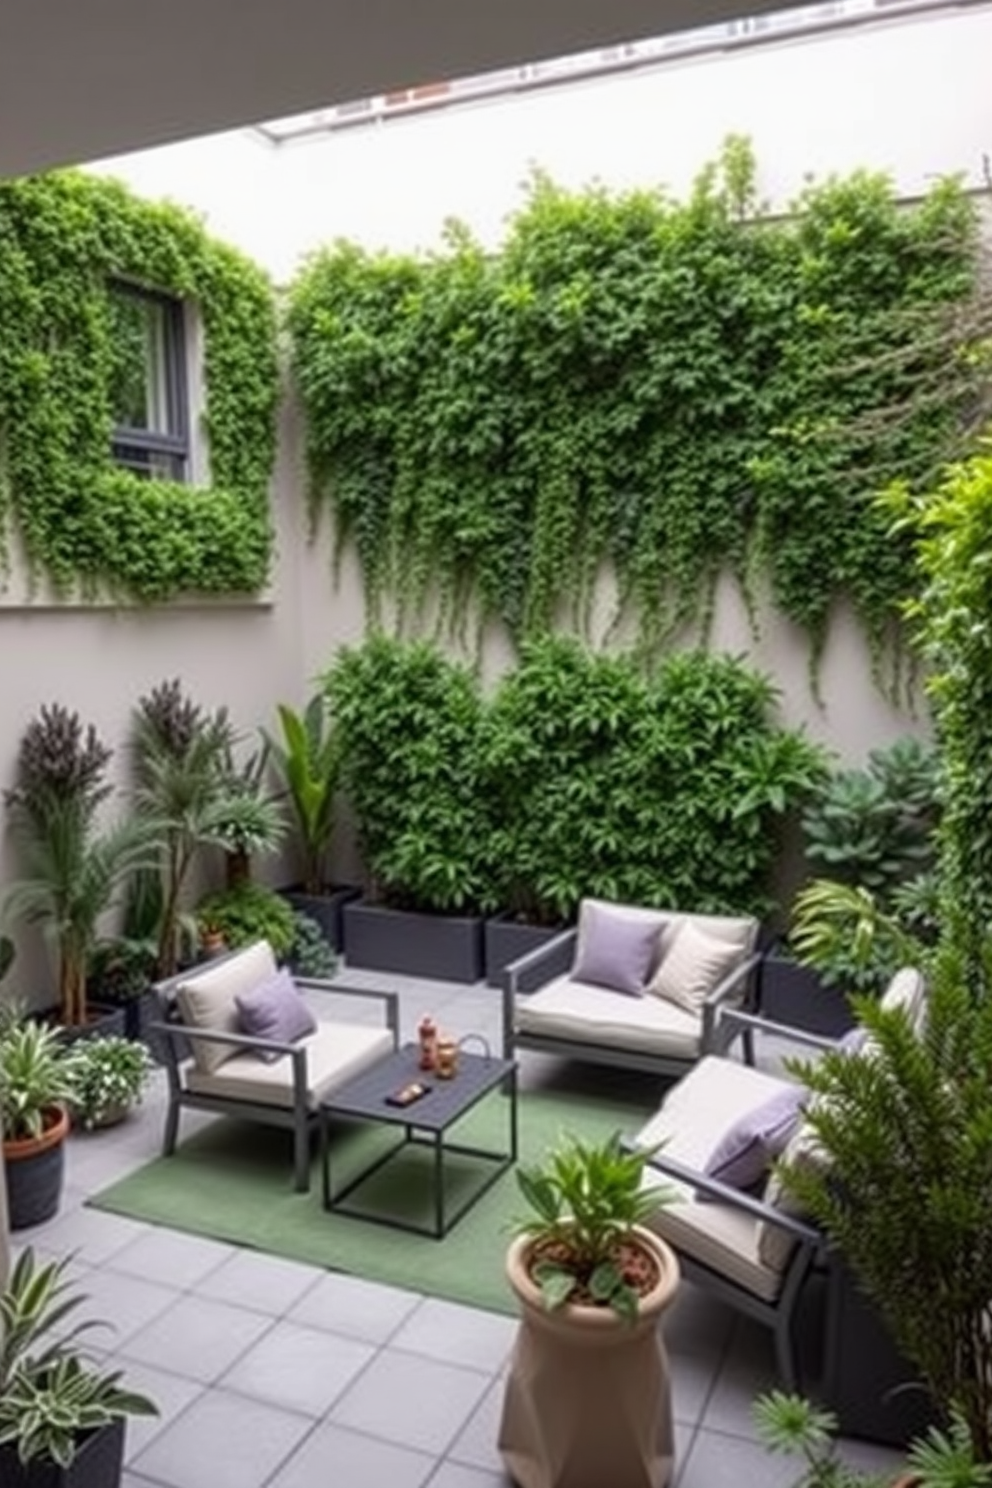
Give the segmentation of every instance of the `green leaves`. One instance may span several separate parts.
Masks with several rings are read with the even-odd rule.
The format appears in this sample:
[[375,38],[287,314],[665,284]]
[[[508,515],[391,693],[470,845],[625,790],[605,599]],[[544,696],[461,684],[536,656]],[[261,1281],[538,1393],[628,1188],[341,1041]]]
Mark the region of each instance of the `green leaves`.
[[326,696],[321,692],[312,697],[301,716],[285,703],[277,706],[283,742],[265,734],[271,757],[285,785],[304,855],[304,889],[310,893],[319,893],[323,886],[323,861],[329,845],[333,824],[334,801],[339,779],[339,747],[328,718]]
[[617,618],[633,619],[642,649],[653,654],[682,627],[706,637],[719,572],[732,572],[750,598],[762,587],[821,646],[836,598],[848,598],[879,649],[913,580],[909,543],[893,537],[869,498],[898,473],[917,479],[957,450],[981,372],[968,353],[975,336],[975,210],[955,183],[939,182],[918,207],[897,202],[891,183],[865,173],[807,188],[785,220],[765,217],[754,193],[755,161],[747,140],[730,139],[681,205],[651,191],[564,190],[537,172],[498,252],[486,255],[462,227],[454,227],[443,252],[419,258],[369,253],[344,242],[311,258],[290,291],[288,317],[295,373],[305,407],[312,511],[333,513],[337,545],[354,540],[376,619],[394,604],[402,622],[426,619],[458,634],[496,622],[518,641],[566,624],[588,631],[594,590],[605,573],[617,579]]

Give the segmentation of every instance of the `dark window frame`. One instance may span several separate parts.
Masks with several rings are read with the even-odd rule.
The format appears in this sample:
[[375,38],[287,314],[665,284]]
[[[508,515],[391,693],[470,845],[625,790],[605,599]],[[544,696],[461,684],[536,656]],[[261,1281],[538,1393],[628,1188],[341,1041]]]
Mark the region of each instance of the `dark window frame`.
[[[187,344],[184,303],[175,296],[124,280],[114,279],[108,286],[112,294],[130,297],[139,302],[150,303],[162,309],[165,332],[163,353],[167,408],[171,428],[153,430],[114,423],[111,438],[112,459],[115,464],[147,478],[160,478],[151,463],[151,457],[158,455],[167,460],[169,471],[167,478],[183,483],[189,481],[190,457],[189,387],[187,369]],[[148,463],[126,457],[129,450],[149,456]]]

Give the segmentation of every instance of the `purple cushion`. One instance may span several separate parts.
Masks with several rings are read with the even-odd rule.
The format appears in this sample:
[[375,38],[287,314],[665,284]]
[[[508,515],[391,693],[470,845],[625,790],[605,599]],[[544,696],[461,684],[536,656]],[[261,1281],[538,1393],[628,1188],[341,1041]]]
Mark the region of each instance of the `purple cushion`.
[[790,1083],[757,1107],[741,1116],[724,1135],[710,1156],[704,1168],[704,1173],[734,1188],[746,1190],[763,1181],[772,1162],[783,1150],[799,1124],[807,1092],[804,1086]]
[[[237,995],[235,1000],[239,1015],[241,1032],[252,1036],[287,1043],[296,1042],[316,1031],[317,1023],[309,1008],[296,989],[289,971],[285,968],[249,991]],[[281,1057],[278,1053],[255,1050],[256,1055],[268,1063]]]
[[644,921],[597,903],[587,903],[583,908],[580,934],[576,960],[571,972],[571,979],[634,995],[640,995],[644,990],[653,962],[659,939],[659,925],[652,921]]

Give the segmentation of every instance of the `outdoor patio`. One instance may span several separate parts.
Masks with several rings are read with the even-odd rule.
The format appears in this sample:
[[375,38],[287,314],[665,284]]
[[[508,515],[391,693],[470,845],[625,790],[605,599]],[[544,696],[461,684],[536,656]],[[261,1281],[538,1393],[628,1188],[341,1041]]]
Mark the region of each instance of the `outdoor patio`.
[[[334,1481],[351,1488],[496,1488],[508,1484],[495,1445],[504,1365],[516,1327],[511,1319],[88,1209],[87,1198],[156,1155],[161,1137],[164,1082],[159,1073],[142,1108],[124,1126],[70,1141],[66,1195],[57,1219],[15,1237],[15,1248],[29,1243],[50,1255],[74,1254],[73,1270],[92,1302],[92,1315],[113,1319],[117,1334],[106,1351],[161,1408],[160,1418],[128,1423],[126,1488],[314,1488],[333,1467]],[[677,1449],[676,1488],[784,1488],[796,1478],[791,1464],[768,1456],[756,1441],[749,1410],[756,1393],[774,1383],[768,1335],[685,1284],[664,1328],[672,1363]],[[499,998],[493,990],[352,971],[340,979],[400,990],[403,1037],[412,1037],[417,1018],[428,1008],[452,1031],[498,1038]],[[863,1468],[894,1466],[895,1453],[850,1441],[844,1455]],[[554,1073],[554,1060],[523,1055],[522,1084],[531,1087]]]

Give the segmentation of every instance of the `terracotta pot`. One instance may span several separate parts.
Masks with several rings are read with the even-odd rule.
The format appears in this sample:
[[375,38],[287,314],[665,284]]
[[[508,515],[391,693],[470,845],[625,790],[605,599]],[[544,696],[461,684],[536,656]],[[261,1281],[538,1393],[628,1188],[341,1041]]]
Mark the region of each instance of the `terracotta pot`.
[[69,1131],[69,1114],[61,1107],[52,1107],[45,1115],[45,1125],[39,1138],[5,1138],[3,1142],[6,1187],[9,1209],[9,1223],[12,1230],[29,1227],[49,1218],[57,1211],[61,1195],[64,1169],[64,1143]]
[[667,1361],[659,1321],[676,1294],[679,1278],[678,1262],[669,1247],[649,1230],[638,1228],[635,1234],[657,1263],[660,1279],[642,1300],[636,1322],[622,1320],[611,1308],[569,1304],[549,1312],[528,1270],[532,1240],[521,1236],[510,1245],[506,1273],[523,1312],[505,1390],[498,1444],[509,1473],[520,1488],[666,1488],[672,1477],[674,1437]]

